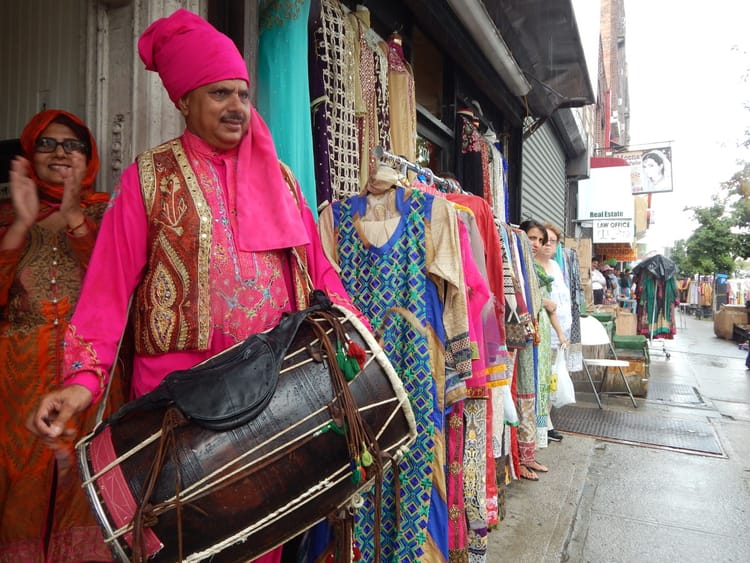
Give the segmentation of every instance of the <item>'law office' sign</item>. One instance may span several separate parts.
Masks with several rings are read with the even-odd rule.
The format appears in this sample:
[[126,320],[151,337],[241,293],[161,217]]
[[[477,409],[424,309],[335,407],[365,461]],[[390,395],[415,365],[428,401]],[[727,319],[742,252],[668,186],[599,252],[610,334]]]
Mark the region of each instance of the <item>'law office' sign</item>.
[[600,220],[594,221],[593,238],[593,243],[613,243],[630,242],[634,239],[633,220]]

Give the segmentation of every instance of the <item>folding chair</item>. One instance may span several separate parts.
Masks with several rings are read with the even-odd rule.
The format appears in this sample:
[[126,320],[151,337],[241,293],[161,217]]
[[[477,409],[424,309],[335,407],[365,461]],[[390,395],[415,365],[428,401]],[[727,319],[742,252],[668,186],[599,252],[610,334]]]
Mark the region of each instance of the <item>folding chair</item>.
[[650,352],[648,339],[642,335],[620,335],[614,334],[611,339],[612,345],[619,354],[617,359],[630,360],[636,357],[644,362],[644,374],[647,379],[650,375]]
[[[599,394],[628,395],[634,407],[638,407],[622,368],[629,366],[629,362],[618,359],[617,355],[607,331],[601,322],[592,315],[580,317],[581,341],[584,357],[583,362],[585,371],[590,383],[599,408],[602,408]],[[594,367],[615,368],[619,371],[627,392],[616,391],[602,392],[604,377],[600,380],[598,391],[588,366]],[[592,352],[590,347],[608,345],[609,357],[605,358],[586,357]]]

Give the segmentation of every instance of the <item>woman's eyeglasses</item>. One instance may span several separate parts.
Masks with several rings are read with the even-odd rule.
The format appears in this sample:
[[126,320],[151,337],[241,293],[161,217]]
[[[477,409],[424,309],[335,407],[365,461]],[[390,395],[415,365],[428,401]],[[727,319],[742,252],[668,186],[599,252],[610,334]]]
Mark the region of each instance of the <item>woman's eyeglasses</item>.
[[70,154],[74,152],[85,154],[87,150],[87,145],[79,140],[70,138],[59,141],[53,138],[47,137],[40,137],[35,144],[35,152],[44,153],[50,153],[55,152],[58,146],[61,146],[66,154]]

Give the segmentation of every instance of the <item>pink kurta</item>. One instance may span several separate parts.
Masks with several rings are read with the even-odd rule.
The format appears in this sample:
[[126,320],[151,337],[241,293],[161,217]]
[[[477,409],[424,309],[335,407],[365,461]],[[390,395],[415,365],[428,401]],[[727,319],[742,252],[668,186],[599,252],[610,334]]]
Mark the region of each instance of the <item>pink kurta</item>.
[[[171,371],[188,368],[216,354],[250,335],[270,328],[276,324],[284,311],[291,310],[292,283],[283,258],[284,251],[244,252],[237,249],[236,220],[231,211],[236,195],[229,191],[227,169],[235,164],[236,151],[218,153],[187,131],[183,136],[187,155],[198,176],[206,174],[215,175],[222,190],[206,190],[205,197],[213,212],[213,247],[210,266],[211,298],[211,331],[208,350],[175,352],[152,356],[138,355],[134,357],[132,380],[134,398],[152,390]],[[81,294],[80,305],[75,312],[66,339],[64,377],[66,384],[81,384],[92,392],[96,401],[100,398],[102,383],[112,364],[119,339],[127,321],[128,301],[138,283],[147,259],[147,219],[136,165],[131,165],[123,173],[119,187],[104,218]],[[316,288],[324,289],[333,301],[354,310],[336,273],[322,252],[315,222],[308,207],[302,203],[302,220],[310,241],[306,247],[311,277]],[[268,210],[269,222],[273,217],[273,210]]]

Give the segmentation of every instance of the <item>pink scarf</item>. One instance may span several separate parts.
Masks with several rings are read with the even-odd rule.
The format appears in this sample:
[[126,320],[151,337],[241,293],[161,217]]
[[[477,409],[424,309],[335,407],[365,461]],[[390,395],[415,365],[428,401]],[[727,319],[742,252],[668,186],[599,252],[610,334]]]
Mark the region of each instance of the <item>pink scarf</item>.
[[[237,206],[237,213],[239,229],[238,242],[241,251],[264,251],[303,245],[310,243],[301,215],[299,206],[283,178],[275,148],[269,129],[257,111],[252,107],[251,123],[248,133],[243,139],[239,147],[236,182]],[[301,197],[298,191],[297,197]]]

